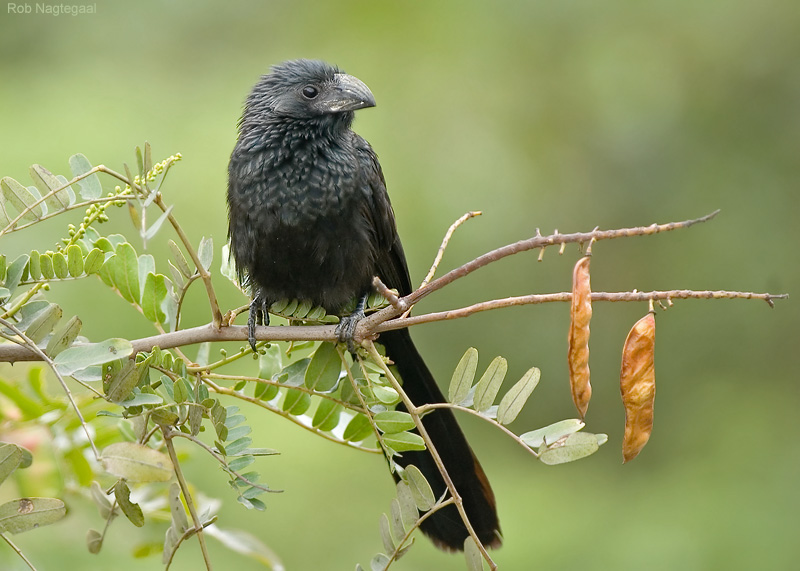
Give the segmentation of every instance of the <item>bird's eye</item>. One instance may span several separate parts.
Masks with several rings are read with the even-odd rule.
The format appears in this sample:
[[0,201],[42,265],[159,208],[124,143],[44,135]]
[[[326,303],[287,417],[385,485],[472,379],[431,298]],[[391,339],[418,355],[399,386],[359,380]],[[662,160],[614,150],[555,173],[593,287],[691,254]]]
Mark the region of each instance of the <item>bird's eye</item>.
[[319,91],[315,86],[311,85],[306,85],[308,86],[303,87],[301,91],[302,95],[307,99],[313,99],[317,97],[319,93]]

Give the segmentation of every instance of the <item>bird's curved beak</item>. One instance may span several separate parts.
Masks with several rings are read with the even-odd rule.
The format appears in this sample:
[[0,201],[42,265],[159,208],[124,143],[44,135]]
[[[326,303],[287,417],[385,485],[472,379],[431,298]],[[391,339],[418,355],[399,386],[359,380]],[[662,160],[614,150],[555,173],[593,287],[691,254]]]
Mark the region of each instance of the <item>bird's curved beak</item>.
[[372,107],[376,105],[374,97],[371,91],[362,81],[355,77],[347,74],[339,73],[334,75],[334,82],[333,89],[329,90],[328,95],[323,103],[328,111],[333,112],[341,112],[352,111],[363,108]]

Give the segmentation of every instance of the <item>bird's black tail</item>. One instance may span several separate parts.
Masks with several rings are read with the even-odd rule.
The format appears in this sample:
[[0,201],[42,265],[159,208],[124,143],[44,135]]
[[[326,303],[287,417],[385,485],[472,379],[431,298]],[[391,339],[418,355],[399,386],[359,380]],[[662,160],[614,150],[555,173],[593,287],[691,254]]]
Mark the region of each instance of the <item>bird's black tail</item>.
[[[439,409],[424,416],[423,423],[450,477],[463,500],[466,513],[477,536],[486,547],[498,547],[501,542],[500,530],[493,491],[480,464],[472,451],[451,410]],[[378,341],[385,346],[387,355],[394,363],[403,381],[404,390],[415,405],[444,402],[444,397],[414,344],[407,329],[383,332]],[[455,506],[450,504],[428,518],[421,524],[421,530],[439,547],[450,551],[462,550],[468,532]],[[401,466],[414,465],[420,470],[430,484],[437,499],[445,492],[446,486],[436,465],[428,451],[402,452],[402,457],[394,459]]]

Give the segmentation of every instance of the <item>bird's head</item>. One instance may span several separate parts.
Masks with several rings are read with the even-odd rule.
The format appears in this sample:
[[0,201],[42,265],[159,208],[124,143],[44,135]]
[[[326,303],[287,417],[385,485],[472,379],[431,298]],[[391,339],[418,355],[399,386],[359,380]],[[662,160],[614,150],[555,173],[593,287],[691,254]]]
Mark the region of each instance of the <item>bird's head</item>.
[[321,61],[300,59],[290,61],[274,66],[269,74],[264,75],[254,87],[247,101],[243,121],[267,122],[273,120],[295,119],[299,120],[330,119],[350,125],[353,111],[375,105],[374,96],[366,85],[360,80],[350,75],[343,73],[336,67]]

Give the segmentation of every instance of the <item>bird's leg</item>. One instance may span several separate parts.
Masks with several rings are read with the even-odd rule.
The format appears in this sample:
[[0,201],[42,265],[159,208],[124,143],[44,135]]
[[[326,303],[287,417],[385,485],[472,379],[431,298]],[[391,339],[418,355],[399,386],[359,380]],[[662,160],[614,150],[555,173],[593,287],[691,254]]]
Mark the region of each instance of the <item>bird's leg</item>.
[[251,302],[250,306],[248,322],[248,340],[250,345],[254,352],[256,351],[256,344],[255,331],[256,325],[263,325],[268,326],[270,320],[268,311],[269,305],[260,288]]
[[346,316],[341,317],[336,329],[339,342],[345,342],[351,354],[355,354],[356,350],[356,346],[354,340],[354,336],[355,330],[358,324],[365,316],[364,308],[365,308],[368,293],[364,293],[359,299],[353,312]]

